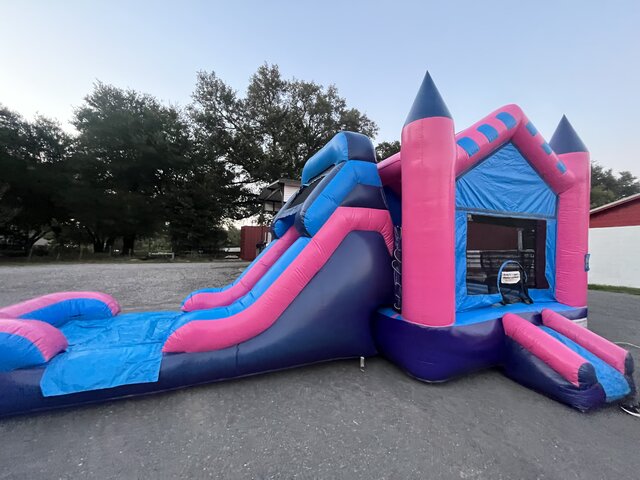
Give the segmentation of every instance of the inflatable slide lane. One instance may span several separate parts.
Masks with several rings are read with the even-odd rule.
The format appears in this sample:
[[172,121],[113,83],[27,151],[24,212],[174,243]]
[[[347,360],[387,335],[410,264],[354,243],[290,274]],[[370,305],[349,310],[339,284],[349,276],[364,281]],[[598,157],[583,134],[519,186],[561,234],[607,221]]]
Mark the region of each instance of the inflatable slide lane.
[[366,136],[342,131],[304,165],[301,187],[273,221],[274,241],[237,281],[222,289],[194,291],[183,303],[182,311],[122,313],[116,301],[108,295],[92,292],[66,292],[33,299],[0,310],[0,416],[151,393],[335,359],[375,355],[375,350],[369,319],[381,303],[390,302],[393,288],[390,257],[393,247],[393,230],[377,170],[373,146]]
[[550,309],[544,309],[541,314],[541,325],[536,325],[516,314],[507,314],[502,318],[505,332],[505,349],[504,370],[506,375],[521,384],[583,411],[588,410],[626,398],[634,390],[632,357],[627,351]]
[[[236,301],[247,295],[277,262],[282,263],[281,258],[293,246],[293,251],[298,251],[300,246],[306,243],[305,239],[298,242],[301,236],[306,236],[325,222],[337,206],[355,205],[359,194],[361,204],[368,196],[368,201],[378,209],[386,209],[385,201],[380,191],[381,184],[375,163],[370,141],[366,136],[348,132],[343,132],[338,135],[306,164],[302,173],[302,187],[299,193],[291,197],[274,219],[272,231],[275,238],[232,284],[219,288],[200,289],[191,293],[182,303],[182,310],[187,312],[231,305]],[[348,157],[350,161],[348,164],[342,164],[341,159]],[[325,169],[331,164],[330,171]]]
[[276,236],[232,284],[219,288],[211,288],[201,289],[193,292],[185,298],[181,306],[182,310],[187,312],[197,310],[207,309],[229,305],[249,293],[256,284],[269,270],[274,264],[293,244],[300,236],[295,227],[291,227],[280,237]]

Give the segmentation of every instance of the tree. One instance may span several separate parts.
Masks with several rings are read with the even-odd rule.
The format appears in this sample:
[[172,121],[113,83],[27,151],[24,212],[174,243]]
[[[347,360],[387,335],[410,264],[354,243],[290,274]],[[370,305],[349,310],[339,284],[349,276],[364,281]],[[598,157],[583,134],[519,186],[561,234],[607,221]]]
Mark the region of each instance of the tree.
[[10,205],[7,198],[7,193],[10,187],[10,185],[5,181],[0,181],[0,231],[8,227],[16,216],[19,210],[14,206]]
[[[258,210],[257,197],[259,187],[283,177],[297,178],[304,162],[317,151],[338,131],[347,130],[357,131],[372,136],[377,132],[377,125],[357,109],[348,107],[345,99],[340,96],[335,86],[324,87],[315,83],[294,79],[283,79],[276,65],[262,65],[251,78],[245,96],[240,96],[213,72],[200,72],[189,110],[200,145],[206,157],[223,165],[225,170],[233,174],[232,186],[240,187],[240,197],[233,205],[244,215]],[[229,218],[237,218],[232,211]]]
[[240,229],[233,225],[229,225],[227,229],[227,246],[234,247],[240,247],[240,242],[241,236]]
[[0,169],[2,176],[0,183],[0,198],[2,202],[0,209],[0,234],[13,243],[22,247],[25,252],[30,252],[35,242],[41,238],[61,221],[66,220],[67,212],[60,200],[60,196],[65,187],[66,177],[66,158],[71,146],[70,138],[63,132],[57,123],[44,117],[38,117],[32,122],[27,121],[18,114],[0,106]]
[[[195,157],[193,168],[184,178],[174,184],[167,194],[167,229],[174,251],[210,249],[219,247],[226,237],[222,227],[224,219],[235,212],[233,205],[235,199],[232,192],[238,188],[229,187],[229,183],[233,180],[226,178],[226,172],[207,167],[206,159]],[[224,174],[222,179],[220,173]]]
[[123,254],[131,254],[136,238],[153,235],[163,228],[166,208],[164,195],[175,180],[183,178],[188,167],[187,155],[190,147],[189,130],[177,108],[163,106],[154,97],[131,90],[125,90],[98,82],[79,108],[75,112],[73,124],[78,130],[77,146],[73,161],[74,181],[67,195],[67,202],[75,217],[91,238],[95,252],[101,252],[117,237],[123,237]]
[[380,143],[376,146],[376,153],[378,161],[383,160],[399,152],[401,147],[400,141],[395,141],[389,142],[385,141]]
[[640,192],[640,183],[636,177],[629,171],[621,171],[617,177],[614,173],[612,169],[607,169],[596,163],[592,163],[591,168],[591,207],[594,208]]

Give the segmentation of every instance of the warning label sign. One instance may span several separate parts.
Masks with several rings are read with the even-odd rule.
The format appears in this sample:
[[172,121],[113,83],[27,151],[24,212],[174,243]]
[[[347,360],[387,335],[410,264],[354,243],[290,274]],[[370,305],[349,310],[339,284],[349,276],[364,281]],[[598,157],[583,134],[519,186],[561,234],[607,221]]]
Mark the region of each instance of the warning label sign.
[[520,282],[521,278],[520,272],[518,271],[504,271],[502,272],[501,273],[501,280],[500,278],[501,283],[506,284],[516,284]]

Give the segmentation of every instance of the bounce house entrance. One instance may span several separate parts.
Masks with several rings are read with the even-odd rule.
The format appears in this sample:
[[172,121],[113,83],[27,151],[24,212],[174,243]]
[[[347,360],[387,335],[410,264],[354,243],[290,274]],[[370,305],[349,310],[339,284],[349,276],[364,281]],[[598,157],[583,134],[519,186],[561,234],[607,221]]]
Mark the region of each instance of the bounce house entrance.
[[546,260],[545,256],[546,222],[540,220],[469,214],[467,220],[466,275],[467,291],[473,294],[493,294],[498,293],[500,282],[500,271],[506,263],[519,265],[522,270],[522,281],[525,288],[545,289],[549,287],[545,274]]

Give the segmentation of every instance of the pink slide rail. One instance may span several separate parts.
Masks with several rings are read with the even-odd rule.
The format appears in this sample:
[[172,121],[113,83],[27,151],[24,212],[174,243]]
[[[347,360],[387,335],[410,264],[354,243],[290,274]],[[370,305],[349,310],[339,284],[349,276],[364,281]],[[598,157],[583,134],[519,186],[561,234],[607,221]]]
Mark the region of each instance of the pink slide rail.
[[626,371],[627,361],[629,354],[626,350],[591,331],[584,327],[580,326],[556,312],[545,308],[542,312],[542,320],[544,325],[554,330],[590,351],[597,356],[615,368],[623,374],[631,373]]
[[0,333],[4,333],[24,338],[32,343],[40,352],[45,362],[49,361],[54,356],[68,347],[68,343],[66,338],[59,329],[45,322],[34,320],[8,319],[0,319]]
[[579,377],[579,372],[580,368],[583,364],[588,363],[584,358],[536,326],[519,316],[514,314],[509,313],[504,315],[502,320],[505,334],[521,345],[566,379],[576,386],[580,386]]
[[388,210],[381,210],[347,207],[339,207],[320,230],[284,272],[254,303],[244,310],[229,317],[212,320],[194,320],[180,327],[169,336],[163,348],[163,352],[199,352],[217,350],[232,346],[254,337],[269,328],[299,294],[329,259],[347,235],[355,231],[378,231],[384,239],[390,256],[393,250],[393,228]]
[[27,315],[32,312],[69,300],[82,299],[88,299],[97,300],[103,302],[114,316],[120,312],[120,307],[117,301],[110,295],[98,292],[82,291],[73,291],[71,292],[60,292],[41,296],[8,306],[0,309],[0,317],[7,318],[18,318]]
[[191,311],[207,309],[224,306],[227,306],[247,294],[285,252],[300,236],[296,228],[292,226],[287,231],[277,242],[274,246],[267,251],[234,285],[227,289],[216,292],[202,292],[196,293],[189,297],[184,303],[182,310],[187,312]]

